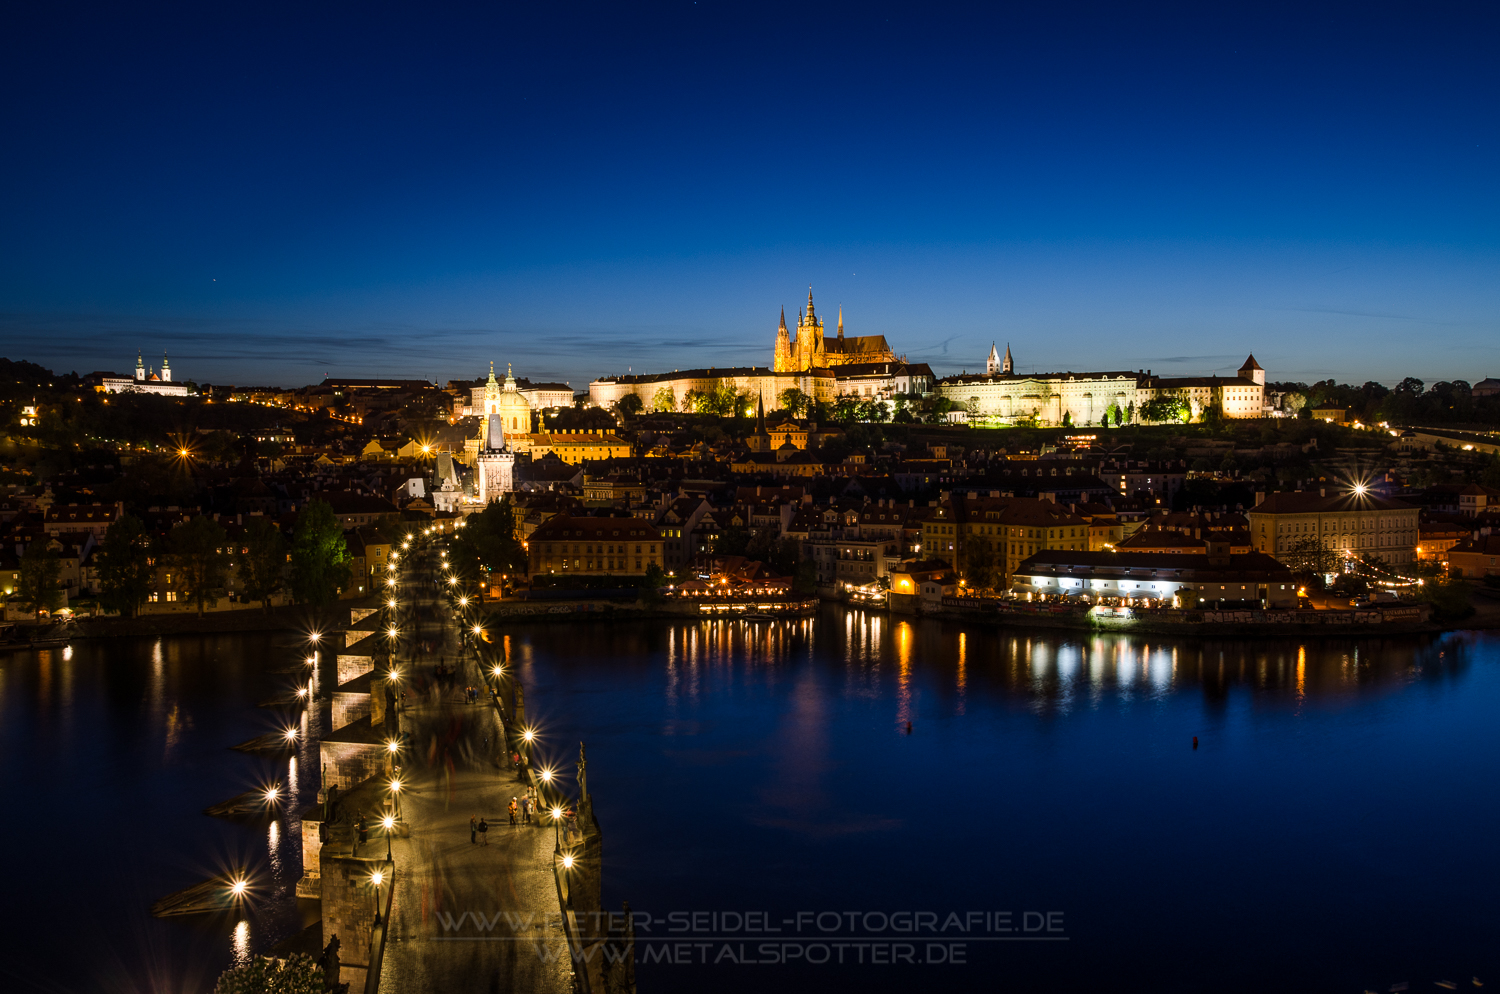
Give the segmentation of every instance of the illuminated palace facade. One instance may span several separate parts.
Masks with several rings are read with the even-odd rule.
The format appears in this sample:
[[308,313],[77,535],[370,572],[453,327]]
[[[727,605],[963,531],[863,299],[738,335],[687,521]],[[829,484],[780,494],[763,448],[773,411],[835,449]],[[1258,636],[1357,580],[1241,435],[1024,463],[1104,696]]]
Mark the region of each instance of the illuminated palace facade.
[[978,418],[1018,419],[1033,418],[1042,425],[1061,425],[1065,419],[1075,425],[1098,424],[1112,406],[1128,418],[1132,409],[1140,421],[1140,411],[1153,400],[1177,397],[1195,420],[1210,406],[1218,405],[1226,418],[1241,419],[1264,417],[1266,373],[1251,355],[1234,377],[1162,377],[1146,371],[1073,372],[1016,374],[1008,345],[1002,361],[992,345],[984,374],[966,374],[939,379],[933,391],[951,400],[955,406]]

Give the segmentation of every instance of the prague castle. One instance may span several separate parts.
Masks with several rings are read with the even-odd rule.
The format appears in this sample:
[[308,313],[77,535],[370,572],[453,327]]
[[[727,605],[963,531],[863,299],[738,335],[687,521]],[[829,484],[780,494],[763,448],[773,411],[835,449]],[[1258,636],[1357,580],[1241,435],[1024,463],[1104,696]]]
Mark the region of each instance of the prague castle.
[[883,335],[845,337],[841,308],[838,315],[836,337],[831,340],[825,338],[823,321],[816,314],[810,287],[805,313],[799,313],[795,339],[789,336],[783,308],[775,344],[773,372],[790,373],[855,364],[894,363],[897,359]]

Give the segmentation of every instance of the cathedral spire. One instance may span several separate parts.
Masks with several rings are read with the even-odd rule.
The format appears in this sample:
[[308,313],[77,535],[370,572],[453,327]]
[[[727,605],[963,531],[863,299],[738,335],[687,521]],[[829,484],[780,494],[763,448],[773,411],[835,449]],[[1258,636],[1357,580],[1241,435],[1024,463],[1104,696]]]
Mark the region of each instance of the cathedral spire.
[[810,323],[813,319],[814,315],[814,309],[812,289],[809,285],[809,291],[807,309],[807,318]]
[[1005,374],[1012,374],[1014,371],[1013,362],[1009,345],[1007,342],[1007,347],[1003,362],[1002,372]]
[[781,312],[779,330],[783,332],[787,330],[785,319],[784,305],[782,305]]
[[840,304],[838,311],[837,332],[837,337],[841,340],[844,336],[844,328],[842,314],[842,309]]

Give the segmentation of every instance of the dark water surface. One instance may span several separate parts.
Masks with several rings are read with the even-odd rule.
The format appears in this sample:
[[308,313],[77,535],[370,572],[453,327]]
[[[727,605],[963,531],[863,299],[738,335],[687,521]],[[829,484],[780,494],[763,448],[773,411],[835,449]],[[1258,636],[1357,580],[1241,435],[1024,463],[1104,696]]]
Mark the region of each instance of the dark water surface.
[[[1468,635],[1377,640],[1220,642],[1004,632],[827,609],[815,622],[547,626],[513,630],[500,644],[525,679],[527,706],[560,770],[572,776],[579,737],[587,740],[589,784],[605,834],[607,902],[650,914],[638,967],[641,991],[908,990],[917,985],[1034,991],[1383,991],[1400,980],[1430,991],[1434,980],[1495,983],[1500,937],[1500,637]],[[255,704],[305,675],[278,672],[304,655],[290,636],[240,635],[79,643],[71,650],[0,657],[0,778],[6,875],[0,989],[55,991],[204,991],[231,958],[297,930],[305,913],[289,895],[301,867],[294,820],[244,826],[204,817],[201,808],[276,777],[312,799],[317,751],[272,761],[226,749],[286,721]],[[232,866],[250,866],[259,887],[255,912],[188,923],[152,920],[145,910],[155,898]]]

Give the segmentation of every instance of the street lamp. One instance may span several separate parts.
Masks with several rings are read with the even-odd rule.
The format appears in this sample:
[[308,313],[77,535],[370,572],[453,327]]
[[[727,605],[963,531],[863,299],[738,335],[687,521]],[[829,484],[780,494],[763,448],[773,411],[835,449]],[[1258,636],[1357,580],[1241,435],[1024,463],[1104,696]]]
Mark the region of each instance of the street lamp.
[[392,808],[396,815],[400,816],[400,792],[402,785],[399,779],[393,777],[389,783],[389,787],[392,797]]
[[382,885],[384,881],[384,873],[378,870],[373,872],[370,879],[373,888],[375,913],[374,924],[378,927],[381,923],[381,917],[379,909],[379,889]]
[[387,838],[387,861],[392,862],[391,835],[396,821],[392,815],[388,814],[382,818],[382,824],[386,832]]
[[559,806],[553,806],[550,812],[552,818],[554,822],[555,834],[555,845],[560,848],[560,822],[563,816],[563,809]]

